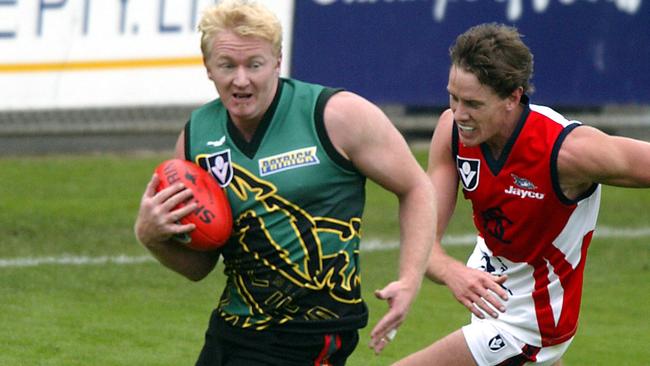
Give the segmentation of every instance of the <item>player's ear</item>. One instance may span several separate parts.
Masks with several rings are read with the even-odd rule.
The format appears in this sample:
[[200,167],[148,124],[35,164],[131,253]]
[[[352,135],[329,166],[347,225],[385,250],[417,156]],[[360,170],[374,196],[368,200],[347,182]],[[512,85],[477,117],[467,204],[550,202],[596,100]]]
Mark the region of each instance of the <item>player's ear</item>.
[[281,50],[279,54],[278,54],[276,67],[275,68],[278,75],[280,74],[281,66],[283,56]]
[[514,110],[519,104],[521,100],[521,98],[524,92],[522,87],[517,87],[507,98],[506,108],[509,112],[510,111]]
[[205,57],[203,57],[203,63],[206,70],[207,76],[211,81],[214,81],[212,73],[209,67],[208,66],[208,59],[207,61]]

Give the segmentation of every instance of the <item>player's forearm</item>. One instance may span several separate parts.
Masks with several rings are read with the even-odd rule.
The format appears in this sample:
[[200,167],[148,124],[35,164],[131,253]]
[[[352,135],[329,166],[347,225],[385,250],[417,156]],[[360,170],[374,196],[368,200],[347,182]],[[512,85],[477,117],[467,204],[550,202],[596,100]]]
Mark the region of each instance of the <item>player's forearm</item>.
[[219,252],[201,252],[191,249],[171,240],[162,242],[158,242],[142,243],[161,264],[174,271],[193,281],[198,281],[204,278],[214,267],[218,260]]
[[426,277],[431,280],[439,284],[447,284],[447,276],[453,273],[453,267],[457,265],[465,266],[462,263],[447,254],[442,247],[439,238],[434,241],[426,267]]
[[400,199],[400,224],[401,228],[400,265],[400,280],[418,289],[421,283],[426,267],[432,243],[435,236],[435,224],[436,220],[433,187],[429,184],[421,184],[412,192]]
[[439,170],[432,175],[432,182],[434,182],[436,197],[436,223],[435,238],[427,262],[426,277],[439,284],[445,284],[445,275],[448,271],[449,265],[457,261],[446,254],[441,244],[443,236],[454,212],[456,203],[457,191],[457,181],[454,179],[449,179],[443,170]]

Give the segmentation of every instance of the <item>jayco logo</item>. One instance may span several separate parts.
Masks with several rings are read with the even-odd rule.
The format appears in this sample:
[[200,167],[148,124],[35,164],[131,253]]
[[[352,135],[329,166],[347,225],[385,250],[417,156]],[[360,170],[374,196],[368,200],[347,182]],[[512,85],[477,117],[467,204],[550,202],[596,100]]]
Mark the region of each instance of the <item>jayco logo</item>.
[[526,190],[518,188],[511,186],[509,186],[509,188],[505,190],[504,189],[504,193],[521,197],[523,199],[527,198],[531,198],[540,200],[544,199],[545,195],[546,194]]
[[527,179],[519,177],[515,174],[511,174],[514,181],[514,186],[510,185],[508,189],[504,190],[504,193],[511,195],[518,196],[523,199],[530,198],[541,200],[545,198],[545,194],[533,191],[538,187]]

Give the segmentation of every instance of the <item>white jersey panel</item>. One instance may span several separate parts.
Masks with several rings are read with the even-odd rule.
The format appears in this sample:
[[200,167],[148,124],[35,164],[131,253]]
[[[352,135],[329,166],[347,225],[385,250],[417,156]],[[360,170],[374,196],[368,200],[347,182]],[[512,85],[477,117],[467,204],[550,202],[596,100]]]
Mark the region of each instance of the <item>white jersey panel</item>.
[[599,205],[601,194],[601,188],[600,184],[590,197],[579,202],[578,206],[569,219],[564,229],[553,243],[565,256],[566,260],[571,264],[574,269],[577,267],[581,260],[581,255],[582,241],[585,234],[595,229],[597,218],[599,211]]

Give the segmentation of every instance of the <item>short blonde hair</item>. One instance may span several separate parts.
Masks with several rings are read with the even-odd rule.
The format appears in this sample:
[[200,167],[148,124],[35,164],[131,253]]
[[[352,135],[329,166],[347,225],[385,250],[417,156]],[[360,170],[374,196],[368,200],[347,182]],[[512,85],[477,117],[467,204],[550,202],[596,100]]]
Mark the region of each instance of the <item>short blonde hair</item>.
[[223,0],[217,4],[210,6],[204,10],[197,30],[201,32],[201,48],[204,60],[208,59],[211,53],[213,40],[220,33],[226,31],[231,31],[240,36],[245,37],[255,37],[263,39],[271,43],[274,52],[276,56],[280,56],[282,44],[282,27],[280,22],[276,15],[264,6],[255,1],[249,0]]

